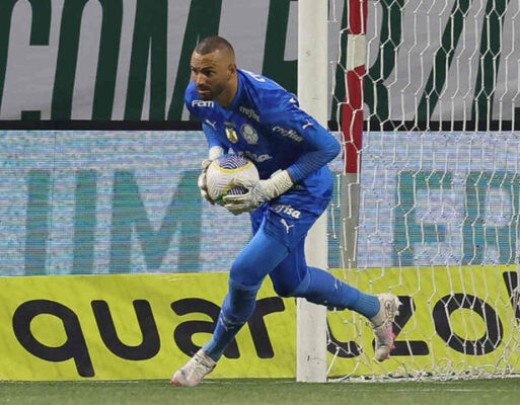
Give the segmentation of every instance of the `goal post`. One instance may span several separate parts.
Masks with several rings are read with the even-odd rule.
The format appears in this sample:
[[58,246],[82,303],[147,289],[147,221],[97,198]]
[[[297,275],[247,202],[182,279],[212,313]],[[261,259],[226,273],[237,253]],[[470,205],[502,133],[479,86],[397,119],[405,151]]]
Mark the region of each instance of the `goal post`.
[[341,267],[351,269],[356,267],[356,255],[357,233],[359,218],[361,155],[363,138],[363,89],[366,59],[366,44],[367,0],[348,0],[346,19],[348,25],[343,33],[346,37],[346,50],[344,59],[338,61],[340,66],[344,66],[345,98],[341,104],[340,111],[341,116],[339,121],[344,143],[344,171],[341,183],[341,199],[340,206],[343,229],[341,233],[342,238],[340,243],[341,255]]
[[[322,125],[327,126],[328,89],[326,84],[328,71],[328,0],[299,0],[298,5],[298,87],[297,91],[300,105]],[[296,376],[298,382],[324,382],[326,378],[327,363],[326,356],[326,308],[309,302],[301,298],[297,298],[297,353]],[[325,270],[328,266],[327,231],[327,213],[325,212],[314,225],[310,231],[307,239],[305,248],[308,264]]]

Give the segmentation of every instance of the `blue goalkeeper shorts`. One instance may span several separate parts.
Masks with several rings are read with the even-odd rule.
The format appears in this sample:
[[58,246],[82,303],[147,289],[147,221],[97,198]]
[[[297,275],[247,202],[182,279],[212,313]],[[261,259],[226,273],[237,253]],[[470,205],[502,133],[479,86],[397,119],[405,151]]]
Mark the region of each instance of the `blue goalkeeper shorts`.
[[332,175],[326,167],[308,176],[301,185],[297,185],[287,192],[263,205],[251,214],[253,235],[262,227],[266,234],[276,239],[292,251],[306,235],[314,223],[327,207],[332,197],[333,185]]
[[333,183],[331,174],[328,168],[323,168],[310,176],[301,184],[278,197],[264,204],[251,214],[252,225],[254,236],[235,261],[231,270],[230,279],[239,285],[257,287],[267,275],[271,276],[275,290],[279,295],[286,296],[296,289],[308,273],[304,250],[306,236],[309,230],[326,208],[332,196]]

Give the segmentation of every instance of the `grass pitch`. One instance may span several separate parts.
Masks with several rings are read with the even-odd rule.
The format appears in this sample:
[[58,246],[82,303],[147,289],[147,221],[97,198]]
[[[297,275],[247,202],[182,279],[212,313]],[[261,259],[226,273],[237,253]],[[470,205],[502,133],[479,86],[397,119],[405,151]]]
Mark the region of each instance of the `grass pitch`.
[[0,382],[0,404],[17,404],[60,405],[64,404],[85,405],[121,404],[130,405],[161,404],[190,405],[239,404],[243,405],[266,404],[301,405],[305,404],[406,405],[426,404],[445,405],[460,404],[464,405],[515,404],[520,396],[520,379],[507,379],[437,382],[342,383],[310,384],[297,383],[291,380],[252,379],[244,380],[208,380],[195,388],[181,388],[172,386],[166,381],[149,380],[145,381],[89,382]]

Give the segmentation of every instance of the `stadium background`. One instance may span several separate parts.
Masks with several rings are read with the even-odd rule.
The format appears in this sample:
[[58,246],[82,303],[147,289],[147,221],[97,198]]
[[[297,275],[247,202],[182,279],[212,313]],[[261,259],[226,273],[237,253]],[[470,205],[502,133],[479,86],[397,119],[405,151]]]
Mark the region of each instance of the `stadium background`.
[[[207,336],[225,291],[227,268],[250,234],[247,218],[236,218],[217,207],[207,206],[199,198],[195,180],[206,148],[203,136],[182,105],[182,95],[189,78],[189,57],[198,37],[219,33],[235,45],[241,67],[270,76],[289,89],[296,91],[296,2],[286,1],[112,1],[48,1],[3,3],[0,15],[0,187],[4,199],[0,207],[2,310],[0,330],[4,343],[0,373],[3,379],[126,379],[167,378]],[[470,264],[508,264],[517,253],[516,233],[509,224],[518,222],[519,204],[517,167],[511,166],[520,150],[517,132],[472,133],[472,149],[463,150],[468,136],[453,131],[434,134],[392,133],[370,134],[370,152],[363,157],[362,183],[372,184],[360,215],[359,260],[365,267],[398,266],[394,248],[406,249],[403,265]],[[276,298],[267,284],[259,297],[264,300],[257,317],[215,373],[215,377],[293,377],[295,372],[294,301]],[[422,237],[412,223],[405,222],[394,207],[416,210],[418,216],[439,215],[421,202],[421,196],[439,189],[437,208],[445,220],[443,238],[414,246]],[[515,106],[515,94],[504,90],[519,78],[504,73],[508,67],[501,63],[496,81],[489,84],[485,74],[481,90],[495,85],[514,108],[502,110],[503,129],[519,121],[520,108]],[[383,110],[368,97],[366,109],[381,122],[408,121],[417,116],[438,120],[441,111]],[[331,269],[339,265],[338,241],[332,219],[339,217],[333,205],[331,211],[329,254]],[[487,280],[505,301],[519,281],[505,277]],[[492,234],[476,227],[467,238],[459,231],[480,214],[494,227]],[[341,80],[331,83],[330,121],[335,119],[334,99],[342,99]],[[403,61],[394,47],[382,61],[371,59],[391,69]],[[329,60],[338,60],[340,35],[330,35]],[[475,85],[447,77],[447,86],[460,92]],[[454,100],[456,120],[477,114]],[[425,309],[417,311],[417,320],[433,331],[431,316]],[[478,114],[496,122],[499,109],[481,106]],[[330,24],[331,33],[337,31],[344,13],[338,1],[335,21]],[[391,24],[409,26],[410,15],[403,11]],[[347,374],[352,366],[346,358],[333,373]],[[378,291],[367,273],[358,285]],[[436,178],[434,174],[456,160],[448,175]],[[507,309],[494,308],[501,318],[513,318]],[[436,288],[447,289],[440,270]],[[491,207],[498,204],[506,208],[497,217]],[[339,158],[331,167],[339,174],[343,167]],[[512,26],[505,25],[504,38],[511,38]],[[421,291],[426,301],[430,286],[425,282]],[[412,184],[419,189],[411,206]],[[440,338],[427,344],[442,346],[446,343]],[[484,323],[477,336],[490,333]],[[408,82],[401,84],[403,90],[413,94]],[[405,298],[410,292],[405,287],[397,292]],[[403,29],[403,37],[420,34]],[[388,138],[401,149],[388,148]],[[348,341],[348,331],[341,331],[341,338]],[[496,193],[485,193],[489,183]],[[519,57],[510,57],[505,63],[514,63]],[[372,229],[381,229],[375,241]],[[502,47],[514,49],[505,39]],[[508,267],[501,267],[501,274],[508,274]],[[369,337],[361,346],[370,347]]]

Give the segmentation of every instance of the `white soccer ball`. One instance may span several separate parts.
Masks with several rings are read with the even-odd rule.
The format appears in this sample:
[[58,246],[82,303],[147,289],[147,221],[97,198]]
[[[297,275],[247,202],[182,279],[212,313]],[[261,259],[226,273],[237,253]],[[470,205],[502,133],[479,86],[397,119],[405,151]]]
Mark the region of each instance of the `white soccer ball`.
[[259,180],[259,174],[257,169],[253,162],[245,157],[240,155],[230,154],[226,154],[212,161],[207,170],[206,177],[207,190],[210,198],[218,204],[222,204],[222,198],[228,194],[233,195],[246,193],[248,191],[244,187],[235,185],[237,179],[250,180]]

